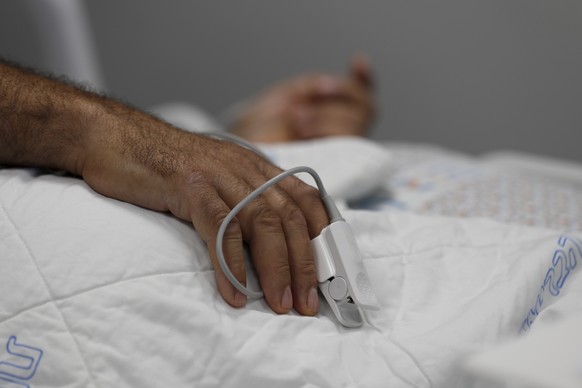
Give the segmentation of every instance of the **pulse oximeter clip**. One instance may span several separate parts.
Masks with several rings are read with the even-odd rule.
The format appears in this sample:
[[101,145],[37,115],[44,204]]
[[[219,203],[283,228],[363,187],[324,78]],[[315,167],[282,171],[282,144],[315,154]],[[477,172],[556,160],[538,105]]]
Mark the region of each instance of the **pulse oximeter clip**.
[[378,302],[362,260],[361,255],[352,231],[347,222],[341,220],[332,223],[321,231],[319,236],[311,241],[312,246],[316,260],[317,278],[320,291],[328,303],[339,322],[346,327],[360,327],[363,322],[362,308],[373,310],[378,310]]
[[378,302],[363,263],[359,249],[350,227],[342,217],[334,202],[327,193],[319,176],[314,170],[308,167],[295,167],[284,172],[271,179],[256,189],[235,207],[231,211],[223,221],[217,236],[216,247],[217,259],[226,277],[236,289],[251,298],[262,298],[262,291],[253,291],[242,285],[234,276],[228,267],[223,253],[223,236],[229,224],[240,210],[270,187],[288,176],[301,172],[307,172],[314,178],[331,221],[330,225],[323,229],[319,236],[311,241],[315,257],[319,289],[328,303],[339,322],[346,327],[360,327],[364,321],[362,308],[377,310]]

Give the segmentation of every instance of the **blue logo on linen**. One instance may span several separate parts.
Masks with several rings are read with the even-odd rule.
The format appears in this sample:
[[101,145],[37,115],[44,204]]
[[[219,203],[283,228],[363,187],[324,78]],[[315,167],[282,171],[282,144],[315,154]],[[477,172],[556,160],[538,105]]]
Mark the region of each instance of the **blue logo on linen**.
[[576,268],[578,261],[582,260],[582,241],[576,237],[568,236],[560,236],[557,242],[558,247],[554,252],[551,263],[542,283],[533,307],[529,311],[520,328],[519,333],[523,334],[529,331],[533,322],[537,317],[541,311],[543,306],[546,305],[559,295],[570,273]]
[[41,349],[19,343],[16,336],[11,336],[8,340],[5,347],[5,352],[0,352],[0,388],[14,388],[31,387],[25,381],[30,380],[35,374],[44,352]]

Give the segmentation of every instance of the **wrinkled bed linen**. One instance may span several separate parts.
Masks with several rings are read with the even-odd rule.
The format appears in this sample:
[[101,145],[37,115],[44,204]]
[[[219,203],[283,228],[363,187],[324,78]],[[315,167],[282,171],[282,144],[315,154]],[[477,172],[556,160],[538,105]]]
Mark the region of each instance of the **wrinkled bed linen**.
[[100,196],[76,178],[44,174],[32,169],[2,169],[0,175],[0,387],[244,387],[455,387],[458,362],[463,356],[536,329],[581,310],[582,282],[581,276],[582,234],[502,223],[483,218],[430,217],[388,209],[378,211],[344,210],[344,215],[353,228],[374,287],[380,299],[381,310],[366,313],[367,323],[360,329],[343,329],[326,306],[314,318],[273,314],[262,300],[251,301],[245,309],[232,309],[219,297],[205,246],[191,226],[173,217]]

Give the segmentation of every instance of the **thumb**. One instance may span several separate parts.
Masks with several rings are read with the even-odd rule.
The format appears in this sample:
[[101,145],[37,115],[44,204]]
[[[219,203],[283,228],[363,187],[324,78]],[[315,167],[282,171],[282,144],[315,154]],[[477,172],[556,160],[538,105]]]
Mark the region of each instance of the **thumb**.
[[373,76],[371,68],[370,60],[366,55],[362,54],[358,54],[352,58],[350,68],[350,73],[351,77],[362,85],[366,87],[371,89],[373,86]]

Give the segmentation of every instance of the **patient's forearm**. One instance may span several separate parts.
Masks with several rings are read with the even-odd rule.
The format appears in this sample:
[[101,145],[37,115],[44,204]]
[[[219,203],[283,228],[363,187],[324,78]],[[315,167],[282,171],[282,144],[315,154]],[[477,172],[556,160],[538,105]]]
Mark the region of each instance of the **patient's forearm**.
[[173,146],[179,142],[182,131],[146,113],[111,99],[84,90],[76,86],[52,79],[0,61],[0,164],[9,165],[43,167],[65,170],[85,178],[92,187],[106,195],[120,198],[116,194],[97,184],[86,172],[87,160],[98,161],[97,171],[93,162],[89,175],[105,176],[108,172],[101,168],[108,164],[123,174],[137,175],[138,170],[147,170],[161,176],[170,176],[174,171],[178,157]]
[[62,169],[75,173],[80,173],[77,163],[80,152],[84,145],[84,138],[88,122],[91,117],[91,95],[64,83],[58,82],[17,67],[0,62],[0,164],[34,166]]

